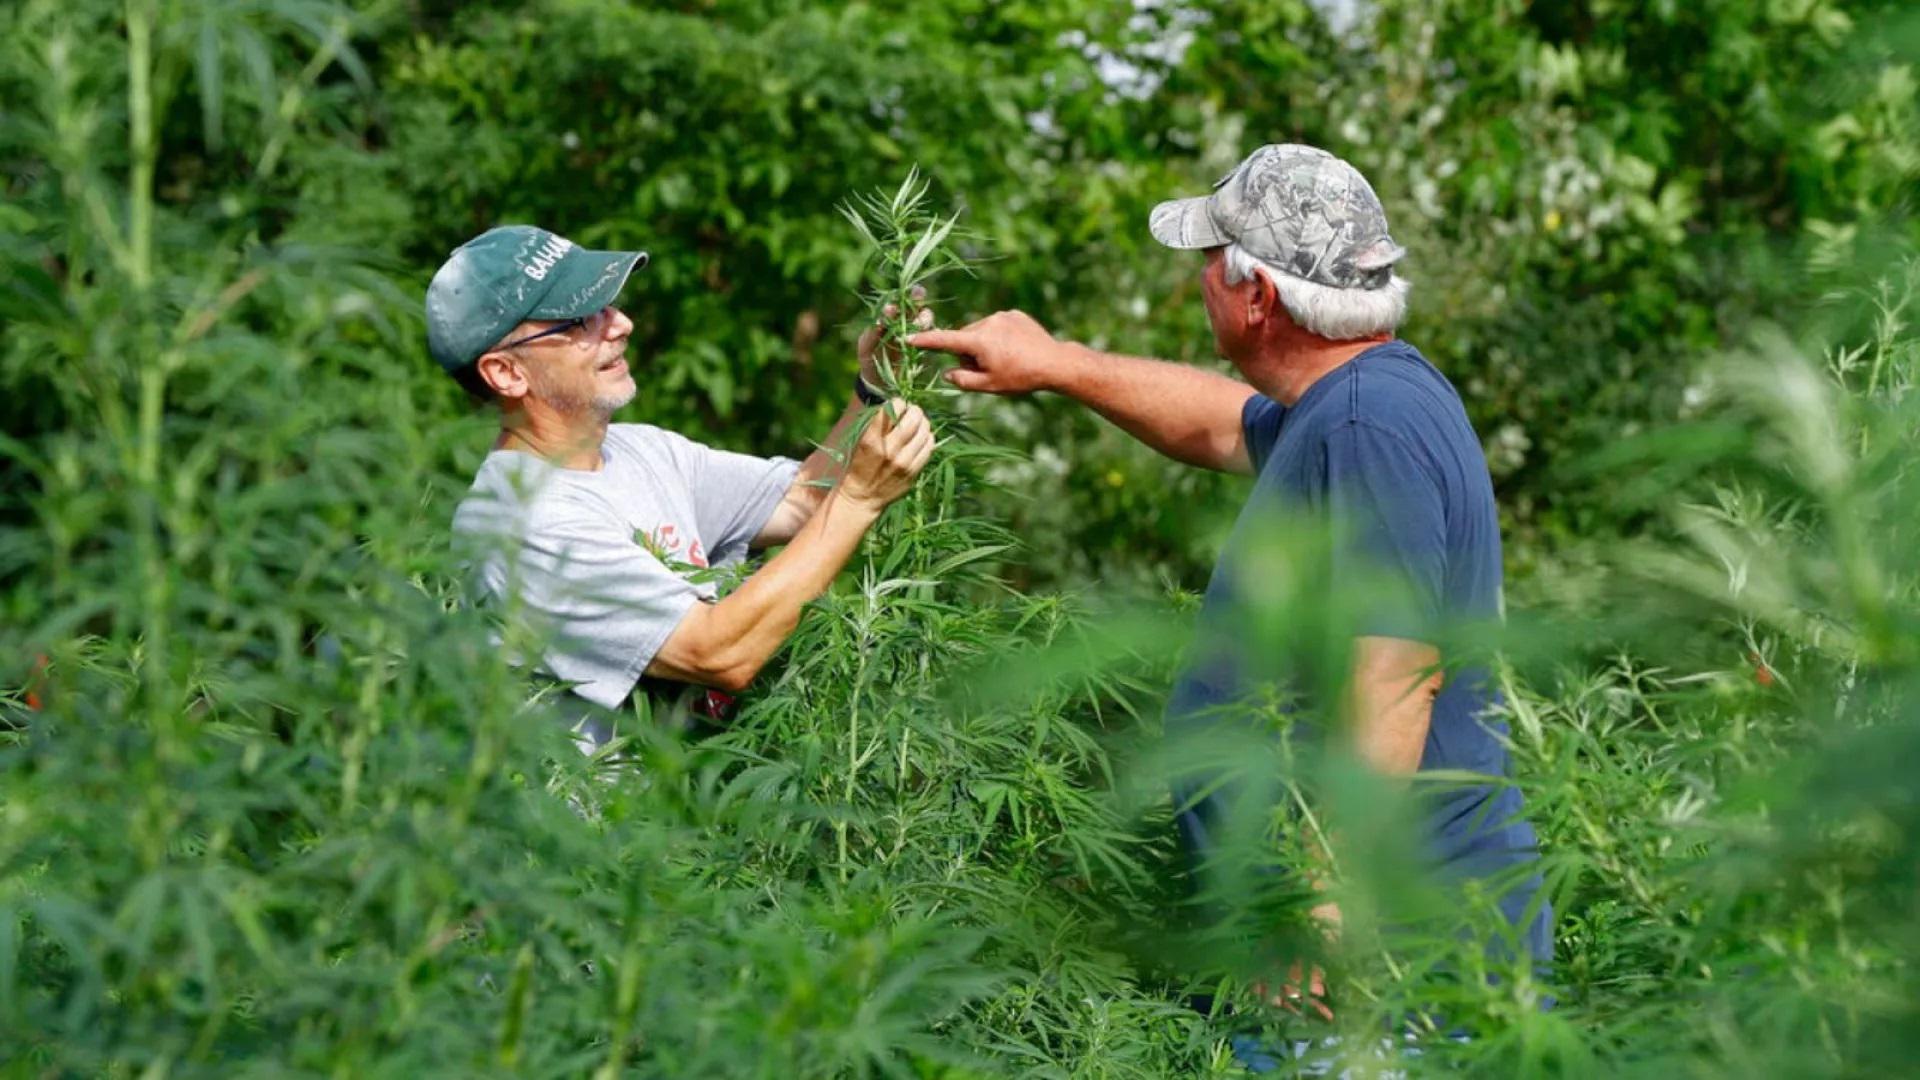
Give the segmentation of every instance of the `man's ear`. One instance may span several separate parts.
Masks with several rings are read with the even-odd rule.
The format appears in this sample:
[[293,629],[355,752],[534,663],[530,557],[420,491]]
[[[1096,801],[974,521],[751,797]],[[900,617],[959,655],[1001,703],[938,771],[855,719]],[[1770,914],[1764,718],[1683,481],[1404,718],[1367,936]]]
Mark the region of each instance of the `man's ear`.
[[522,364],[510,354],[504,351],[492,351],[484,354],[475,361],[475,370],[478,377],[501,399],[514,400],[525,397],[530,391],[530,382]]
[[1254,271],[1248,276],[1248,283],[1251,287],[1247,294],[1247,322],[1250,327],[1260,325],[1276,317],[1280,304],[1276,285],[1265,272]]

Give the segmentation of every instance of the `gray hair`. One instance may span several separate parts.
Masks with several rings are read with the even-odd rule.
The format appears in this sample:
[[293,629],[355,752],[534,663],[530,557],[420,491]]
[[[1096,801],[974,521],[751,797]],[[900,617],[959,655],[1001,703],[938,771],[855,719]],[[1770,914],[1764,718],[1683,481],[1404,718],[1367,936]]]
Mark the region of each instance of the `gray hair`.
[[1295,323],[1312,334],[1334,341],[1357,340],[1395,331],[1405,316],[1410,283],[1395,274],[1385,286],[1377,289],[1337,288],[1307,281],[1255,257],[1235,242],[1224,248],[1225,280],[1230,286],[1251,279],[1256,272],[1264,275],[1272,283],[1281,302]]

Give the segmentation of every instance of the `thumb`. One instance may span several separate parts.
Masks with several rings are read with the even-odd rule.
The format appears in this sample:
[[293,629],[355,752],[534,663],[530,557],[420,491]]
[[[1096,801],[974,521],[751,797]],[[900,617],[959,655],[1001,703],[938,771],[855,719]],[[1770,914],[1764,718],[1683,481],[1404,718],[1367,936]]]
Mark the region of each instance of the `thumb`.
[[987,373],[972,368],[956,367],[947,371],[944,376],[953,386],[964,391],[989,392],[990,378]]

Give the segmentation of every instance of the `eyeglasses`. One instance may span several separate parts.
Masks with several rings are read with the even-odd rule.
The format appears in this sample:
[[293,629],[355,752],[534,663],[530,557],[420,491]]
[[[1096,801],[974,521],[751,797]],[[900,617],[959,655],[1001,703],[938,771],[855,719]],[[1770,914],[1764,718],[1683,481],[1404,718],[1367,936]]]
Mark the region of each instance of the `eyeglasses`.
[[575,330],[586,327],[591,324],[597,324],[608,309],[603,308],[591,315],[569,319],[553,327],[498,346],[499,350],[509,349],[547,337],[568,334]]

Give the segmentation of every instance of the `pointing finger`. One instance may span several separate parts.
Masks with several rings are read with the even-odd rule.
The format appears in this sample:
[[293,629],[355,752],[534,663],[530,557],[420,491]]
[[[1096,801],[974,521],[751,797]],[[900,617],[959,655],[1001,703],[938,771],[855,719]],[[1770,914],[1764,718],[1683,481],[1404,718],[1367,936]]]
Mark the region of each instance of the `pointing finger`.
[[918,348],[972,355],[978,341],[975,335],[964,330],[926,330],[910,335],[907,339],[908,344]]

